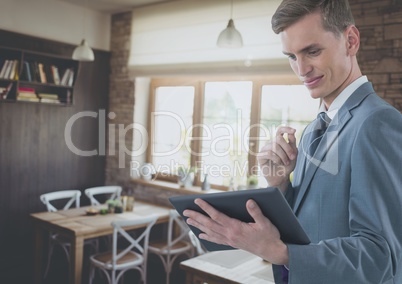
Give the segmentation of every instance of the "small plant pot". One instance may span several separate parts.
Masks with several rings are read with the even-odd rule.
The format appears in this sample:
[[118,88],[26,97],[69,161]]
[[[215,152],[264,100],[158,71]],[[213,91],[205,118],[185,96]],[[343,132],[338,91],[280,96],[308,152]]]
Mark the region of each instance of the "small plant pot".
[[123,213],[123,207],[121,206],[118,206],[114,207],[114,213]]

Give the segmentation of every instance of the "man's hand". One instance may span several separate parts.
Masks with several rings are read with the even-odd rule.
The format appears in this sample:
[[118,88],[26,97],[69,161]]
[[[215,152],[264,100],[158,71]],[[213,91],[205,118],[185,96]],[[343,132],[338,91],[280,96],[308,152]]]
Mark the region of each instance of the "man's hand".
[[[268,142],[261,150],[257,158],[264,176],[268,182],[269,186],[278,187],[284,192],[288,186],[290,173],[294,170],[296,164],[297,154],[296,140],[295,135],[296,130],[290,127],[284,126],[278,127],[278,129],[275,137]],[[284,135],[287,134],[288,141],[285,140]]]
[[274,264],[282,265],[283,264],[288,264],[288,254],[287,247],[280,239],[280,235],[277,229],[262,213],[259,207],[253,200],[249,200],[246,205],[249,213],[255,222],[245,223],[233,218],[231,218],[215,209],[206,202],[199,198],[194,201],[200,208],[208,214],[207,216],[192,210],[185,210],[184,215],[188,217],[187,222],[190,225],[196,227],[202,231],[199,237],[208,241],[231,246],[235,248],[242,249],[259,256],[264,259]]

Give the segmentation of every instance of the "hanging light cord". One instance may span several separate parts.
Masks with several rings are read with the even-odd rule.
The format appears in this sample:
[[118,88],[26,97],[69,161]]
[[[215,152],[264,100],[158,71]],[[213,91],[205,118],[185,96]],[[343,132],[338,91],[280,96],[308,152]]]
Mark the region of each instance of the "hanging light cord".
[[83,19],[84,34],[84,38],[86,38],[86,21],[85,23],[86,15],[86,10],[88,1],[86,0],[84,3]]
[[230,19],[233,19],[233,0],[231,0],[231,6],[230,15]]

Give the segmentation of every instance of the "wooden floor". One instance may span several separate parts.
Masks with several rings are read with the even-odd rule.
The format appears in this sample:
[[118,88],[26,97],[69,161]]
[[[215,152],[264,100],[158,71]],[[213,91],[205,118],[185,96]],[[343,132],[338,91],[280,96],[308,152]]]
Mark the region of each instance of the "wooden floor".
[[[66,257],[62,253],[62,251],[55,248],[55,252],[47,278],[44,280],[43,284],[68,284],[68,274]],[[160,259],[154,255],[150,255],[148,259],[147,284],[162,284],[166,283],[166,276]],[[185,272],[179,268],[180,261],[185,260],[185,255],[176,261],[170,279],[170,283],[179,284],[185,284]],[[134,270],[125,272],[124,281],[120,281],[120,284],[128,283],[133,284],[139,283],[139,273]],[[96,277],[92,284],[108,284],[106,277],[100,273],[96,273]],[[84,264],[84,269],[82,283],[88,283],[89,269],[89,264],[87,260]],[[84,259],[88,259],[87,254]]]

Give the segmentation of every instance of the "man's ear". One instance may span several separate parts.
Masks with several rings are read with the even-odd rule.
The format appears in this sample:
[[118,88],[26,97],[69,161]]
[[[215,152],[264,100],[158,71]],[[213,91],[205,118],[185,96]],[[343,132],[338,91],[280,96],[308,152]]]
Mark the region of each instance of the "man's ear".
[[355,56],[357,53],[359,49],[360,45],[360,33],[356,26],[352,25],[345,30],[345,36],[347,40],[347,47],[348,55]]

